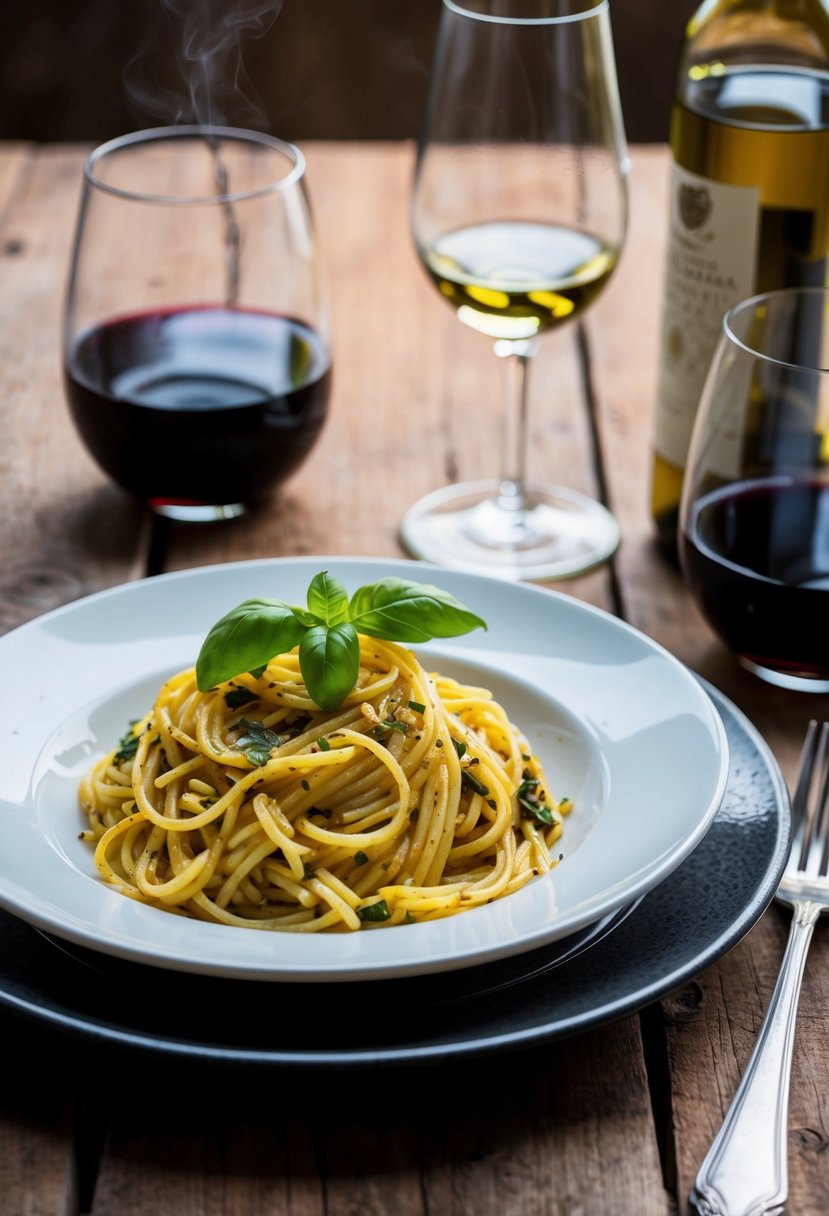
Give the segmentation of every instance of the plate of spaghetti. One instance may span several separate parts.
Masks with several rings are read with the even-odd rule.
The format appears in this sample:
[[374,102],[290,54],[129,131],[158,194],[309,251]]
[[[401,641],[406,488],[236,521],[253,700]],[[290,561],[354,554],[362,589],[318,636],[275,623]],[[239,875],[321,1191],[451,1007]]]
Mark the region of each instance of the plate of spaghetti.
[[669,876],[706,833],[725,791],[729,752],[720,716],[700,684],[670,654],[622,621],[561,594],[452,571],[433,571],[426,585],[420,563],[319,557],[235,563],[167,575],[102,592],[45,615],[0,639],[7,679],[38,694],[21,698],[13,733],[0,743],[6,780],[0,807],[0,906],[56,937],[134,962],[229,978],[308,982],[373,980],[446,971],[509,957],[569,936],[637,899]]

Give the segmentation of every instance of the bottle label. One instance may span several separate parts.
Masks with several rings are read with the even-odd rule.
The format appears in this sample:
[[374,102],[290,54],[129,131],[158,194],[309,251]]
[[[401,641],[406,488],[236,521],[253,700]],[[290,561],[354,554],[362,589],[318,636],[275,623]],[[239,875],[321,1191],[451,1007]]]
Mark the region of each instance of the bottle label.
[[670,224],[660,359],[659,402],[656,417],[654,443],[657,452],[670,463],[682,469],[686,462],[693,424],[705,380],[721,330],[723,314],[734,304],[752,294],[755,288],[759,207],[758,189],[719,183],[690,172],[673,162],[670,181],[671,199]]

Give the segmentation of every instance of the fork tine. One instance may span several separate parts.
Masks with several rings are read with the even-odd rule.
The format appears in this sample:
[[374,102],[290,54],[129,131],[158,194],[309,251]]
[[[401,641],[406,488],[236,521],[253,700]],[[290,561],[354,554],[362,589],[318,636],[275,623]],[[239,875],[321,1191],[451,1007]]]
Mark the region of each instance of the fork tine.
[[792,860],[797,859],[798,869],[805,863],[804,844],[808,819],[809,796],[814,771],[817,746],[817,720],[810,720],[799,758],[797,780],[791,803],[793,833],[790,854]]
[[827,746],[829,742],[829,723],[824,722],[821,730],[815,763],[817,778],[816,796],[810,818],[807,840],[804,844],[804,860],[801,867],[809,877],[816,878],[826,873],[827,849],[827,829],[829,829],[829,817],[827,805],[829,789],[829,768],[827,768]]
[[819,873],[824,876],[827,871],[827,861],[829,861],[829,722],[824,722],[822,732],[822,739],[825,753],[823,767],[823,773],[819,798],[819,804],[821,821],[820,828],[820,835],[823,846],[819,864]]
[[815,738],[817,731],[817,721],[813,718],[809,723],[802,747],[799,759],[797,783],[792,799],[792,807],[795,815],[799,818],[806,805],[813,766],[813,757],[815,749]]

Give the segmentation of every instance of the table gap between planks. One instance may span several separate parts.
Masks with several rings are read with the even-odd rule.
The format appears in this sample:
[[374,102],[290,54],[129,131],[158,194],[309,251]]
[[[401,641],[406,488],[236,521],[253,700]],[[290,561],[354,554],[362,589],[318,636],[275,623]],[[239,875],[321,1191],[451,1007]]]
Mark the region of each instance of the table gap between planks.
[[[641,1014],[564,1042],[471,1063],[326,1077],[248,1069],[180,1068],[173,1059],[145,1059],[60,1035],[6,1012],[0,1016],[10,1046],[0,1107],[0,1184],[3,1212],[102,1216],[279,1216],[527,1214],[586,1216],[683,1212],[694,1174],[747,1062],[777,971],[788,923],[774,907],[725,959]],[[456,477],[498,475],[501,387],[487,342],[460,326],[425,280],[408,238],[407,209],[413,154],[411,144],[309,144],[309,182],[331,301],[335,376],[330,416],[322,439],[303,469],[256,514],[230,525],[157,527],[98,471],[75,437],[63,400],[60,367],[60,313],[85,148],[0,145],[0,360],[5,441],[0,452],[0,618],[4,629],[94,590],[155,572],[239,559],[306,554],[401,556],[396,530],[403,512],[419,495]],[[790,778],[808,716],[826,713],[826,701],[760,687],[718,645],[687,599],[677,572],[655,553],[646,507],[649,438],[654,397],[668,164],[665,148],[633,148],[631,230],[619,271],[585,323],[546,339],[532,371],[530,473],[606,497],[622,523],[623,545],[612,564],[555,589],[624,616],[724,691],[756,723]],[[829,1087],[825,935],[818,932],[803,992],[790,1110],[790,1212],[805,1216],[829,1211],[825,1097]],[[585,407],[588,382],[595,398],[595,436]],[[7,715],[24,690],[6,690]]]

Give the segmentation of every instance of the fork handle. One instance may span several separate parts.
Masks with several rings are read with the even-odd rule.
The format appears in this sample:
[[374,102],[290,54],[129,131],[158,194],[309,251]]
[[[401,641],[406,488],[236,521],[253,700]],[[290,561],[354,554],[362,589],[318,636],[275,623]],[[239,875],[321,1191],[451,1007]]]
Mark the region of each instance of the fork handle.
[[782,1211],[787,1194],[787,1118],[791,1061],[798,1000],[808,948],[822,906],[809,900],[795,901],[788,942],[776,984],[753,1053],[722,1126],[700,1168],[690,1200],[704,1216],[774,1216]]

